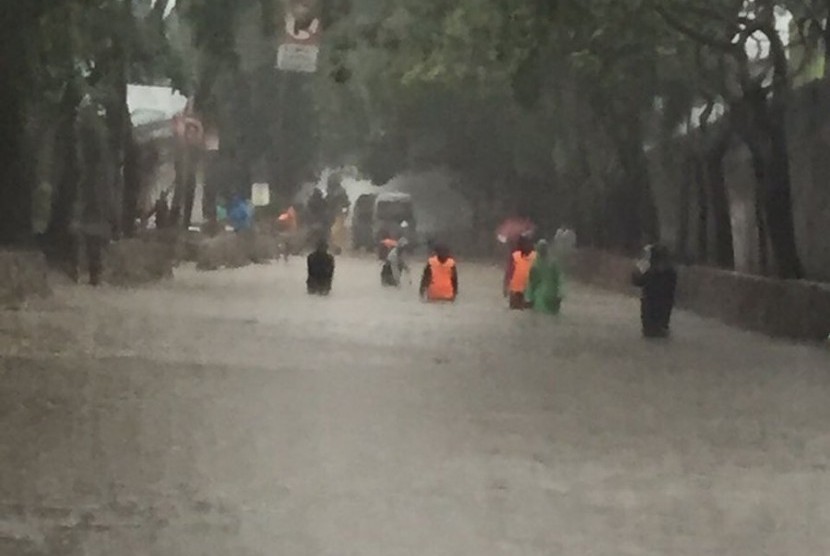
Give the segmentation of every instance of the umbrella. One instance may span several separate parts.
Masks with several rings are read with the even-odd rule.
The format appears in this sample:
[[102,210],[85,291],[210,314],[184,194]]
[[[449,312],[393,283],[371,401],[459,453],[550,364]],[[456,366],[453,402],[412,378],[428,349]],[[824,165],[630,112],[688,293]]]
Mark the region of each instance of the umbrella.
[[511,218],[504,221],[499,227],[496,232],[498,240],[502,243],[511,243],[516,241],[520,236],[533,234],[536,230],[536,226],[533,222],[526,218]]

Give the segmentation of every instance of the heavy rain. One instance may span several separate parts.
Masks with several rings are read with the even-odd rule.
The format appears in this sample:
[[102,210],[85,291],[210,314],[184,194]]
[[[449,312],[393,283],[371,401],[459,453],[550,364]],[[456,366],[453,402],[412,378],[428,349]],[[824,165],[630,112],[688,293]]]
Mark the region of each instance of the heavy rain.
[[0,556],[160,556],[719,555],[824,556],[830,553],[830,257],[830,4],[825,0],[456,0],[5,0],[0,7],[0,533]]

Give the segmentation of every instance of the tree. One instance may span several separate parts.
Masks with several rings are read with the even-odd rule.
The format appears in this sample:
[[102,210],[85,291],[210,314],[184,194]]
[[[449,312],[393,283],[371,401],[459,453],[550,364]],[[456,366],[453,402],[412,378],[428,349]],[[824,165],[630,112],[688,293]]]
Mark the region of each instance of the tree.
[[[786,121],[786,113],[792,74],[785,45],[775,25],[776,5],[770,0],[757,0],[746,2],[725,1],[721,7],[700,9],[695,3],[679,0],[661,4],[654,8],[669,26],[700,45],[718,59],[724,81],[719,92],[728,104],[732,126],[751,152],[758,186],[757,201],[761,252],[765,253],[766,241],[768,237],[777,265],[778,275],[784,278],[802,278],[804,274],[796,243],[794,228]],[[750,57],[750,43],[763,39],[770,49],[767,57]]]
[[0,133],[4,139],[0,143],[0,246],[23,242],[32,232],[32,182],[25,163],[29,150],[26,133],[26,115],[32,89],[33,77],[33,51],[31,37],[37,36],[37,21],[41,14],[49,8],[49,3],[42,0],[33,0],[32,2],[18,3],[5,2],[0,9],[0,81],[3,85],[0,95]]

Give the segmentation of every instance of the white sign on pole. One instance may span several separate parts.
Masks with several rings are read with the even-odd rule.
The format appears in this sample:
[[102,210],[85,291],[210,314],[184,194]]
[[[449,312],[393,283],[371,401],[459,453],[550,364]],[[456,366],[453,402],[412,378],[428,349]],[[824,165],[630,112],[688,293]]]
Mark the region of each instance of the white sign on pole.
[[319,51],[319,47],[315,45],[307,45],[292,43],[285,43],[279,46],[277,64],[277,68],[282,71],[309,73],[315,73],[317,70]]
[[270,188],[268,183],[256,183],[252,185],[252,192],[251,196],[252,204],[256,207],[264,207],[270,205]]
[[217,129],[210,129],[205,131],[205,136],[204,141],[206,150],[214,152],[220,150],[220,138]]
[[316,73],[318,65],[319,48],[321,36],[321,23],[320,19],[312,15],[313,10],[310,6],[314,4],[304,0],[292,0],[285,15],[284,24],[284,30],[281,34],[277,60],[277,68],[282,71],[306,73]]

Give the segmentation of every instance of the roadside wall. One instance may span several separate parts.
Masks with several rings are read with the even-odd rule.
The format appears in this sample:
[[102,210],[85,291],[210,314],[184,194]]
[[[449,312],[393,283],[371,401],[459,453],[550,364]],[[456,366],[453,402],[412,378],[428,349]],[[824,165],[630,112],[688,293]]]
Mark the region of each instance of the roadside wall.
[[103,279],[106,283],[117,286],[132,286],[146,284],[173,277],[173,270],[178,258],[178,246],[175,238],[169,238],[159,235],[148,235],[148,236],[118,241],[109,245],[104,252],[104,272]]
[[31,298],[50,295],[51,291],[48,282],[48,268],[45,257],[41,253],[32,251],[0,251],[0,308],[18,308]]
[[224,233],[217,236],[195,241],[190,248],[198,269],[207,271],[223,268],[239,268],[252,264],[263,263],[276,259],[281,255],[280,242],[276,236],[265,231],[259,230],[241,233]]
[[[680,266],[677,306],[743,329],[764,333],[772,336],[811,341],[825,341],[830,333],[830,285],[800,281],[784,281],[703,267],[690,267]],[[575,254],[569,270],[579,280],[589,284],[635,296],[638,291],[629,284],[635,261],[629,258],[593,250],[581,250]]]

